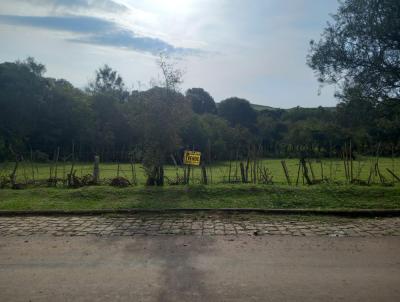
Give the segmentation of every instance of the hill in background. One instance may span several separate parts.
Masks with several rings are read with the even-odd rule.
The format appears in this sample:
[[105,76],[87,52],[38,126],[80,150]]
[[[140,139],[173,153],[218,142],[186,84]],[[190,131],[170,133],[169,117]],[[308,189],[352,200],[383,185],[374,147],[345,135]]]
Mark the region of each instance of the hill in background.
[[271,110],[269,111],[284,110],[290,111],[292,110],[299,109],[299,108],[307,110],[307,109],[312,110],[316,109],[321,108],[334,111],[335,109],[335,107],[321,107],[323,106],[315,107],[302,107],[300,106],[287,109],[278,108],[264,105],[252,104],[251,103],[251,107],[255,110],[258,111]]

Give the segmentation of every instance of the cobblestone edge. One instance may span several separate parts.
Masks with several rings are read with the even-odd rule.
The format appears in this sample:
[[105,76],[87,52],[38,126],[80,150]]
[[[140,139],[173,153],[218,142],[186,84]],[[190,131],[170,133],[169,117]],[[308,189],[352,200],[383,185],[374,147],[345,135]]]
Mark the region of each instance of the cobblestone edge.
[[127,215],[67,216],[25,216],[3,217],[0,221],[0,237],[42,235],[65,236],[84,236],[88,235],[103,236],[133,236],[142,235],[146,236],[167,235],[195,235],[208,236],[221,235],[228,236],[248,235],[252,236],[269,235],[314,236],[347,237],[367,237],[400,236],[400,217],[370,219],[360,218],[348,218],[308,216],[271,215],[255,214],[213,214],[204,212],[190,214],[186,213],[172,214],[139,213]]

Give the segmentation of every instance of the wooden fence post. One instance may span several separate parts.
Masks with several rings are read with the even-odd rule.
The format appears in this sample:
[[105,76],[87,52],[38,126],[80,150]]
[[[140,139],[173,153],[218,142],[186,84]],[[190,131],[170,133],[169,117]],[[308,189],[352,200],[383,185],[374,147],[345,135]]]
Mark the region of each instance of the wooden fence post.
[[94,160],[93,177],[93,182],[94,184],[98,184],[99,182],[99,175],[100,171],[99,167],[100,157],[97,155],[95,155]]
[[246,179],[244,166],[242,162],[240,162],[240,169],[242,181],[242,183],[246,183],[247,182]]
[[393,171],[388,168],[385,169],[392,175],[393,179],[395,179],[400,182],[400,177],[397,176]]
[[304,176],[306,181],[308,185],[312,185],[312,180],[311,182],[310,178],[308,174],[308,171],[305,159],[303,158],[302,157],[301,161],[300,161],[303,168],[303,176]]
[[291,182],[288,170],[286,164],[287,163],[283,160],[282,159],[281,164],[283,169],[288,185],[291,185]]
[[205,185],[207,185],[208,181],[207,180],[207,175],[206,168],[204,164],[201,165],[202,177],[202,183]]

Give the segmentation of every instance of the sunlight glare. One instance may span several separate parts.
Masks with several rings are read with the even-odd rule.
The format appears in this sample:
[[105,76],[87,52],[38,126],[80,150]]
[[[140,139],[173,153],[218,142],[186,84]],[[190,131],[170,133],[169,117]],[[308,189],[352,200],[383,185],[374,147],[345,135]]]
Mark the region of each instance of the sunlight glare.
[[194,1],[192,0],[151,0],[153,1],[148,1],[150,2],[152,7],[156,8],[169,13],[181,14],[185,14],[189,12],[193,7]]

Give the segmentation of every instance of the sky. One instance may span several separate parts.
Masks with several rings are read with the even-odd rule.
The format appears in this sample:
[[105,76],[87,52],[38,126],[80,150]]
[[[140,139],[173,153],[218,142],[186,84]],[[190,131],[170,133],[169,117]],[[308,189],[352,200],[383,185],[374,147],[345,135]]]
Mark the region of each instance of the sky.
[[160,52],[166,53],[184,73],[182,91],[192,87],[201,87],[208,91],[217,102],[232,96],[248,99],[252,103],[282,108],[328,106],[336,105],[333,86],[324,86],[321,90],[314,73],[306,64],[310,40],[319,38],[331,14],[336,12],[338,5],[337,0],[122,0],[0,0],[0,62],[13,61],[31,56],[47,66],[46,76],[66,79],[79,88],[83,88],[94,78],[95,70],[106,63],[120,73],[129,89],[148,89],[152,80],[159,78],[160,72],[156,62]]

